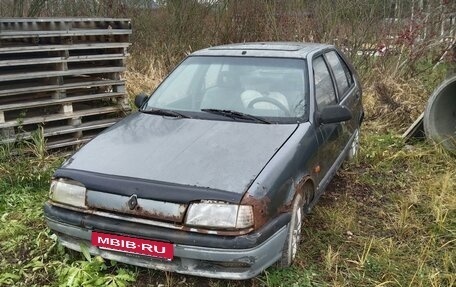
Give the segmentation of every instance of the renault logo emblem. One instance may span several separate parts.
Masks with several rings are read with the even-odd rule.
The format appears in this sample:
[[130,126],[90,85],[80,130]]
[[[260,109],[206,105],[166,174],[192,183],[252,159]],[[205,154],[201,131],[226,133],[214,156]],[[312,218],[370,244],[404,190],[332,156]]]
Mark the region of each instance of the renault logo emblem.
[[133,210],[137,205],[138,204],[137,199],[137,195],[135,194],[133,194],[128,201],[128,203],[127,203],[129,208],[131,209],[129,210]]

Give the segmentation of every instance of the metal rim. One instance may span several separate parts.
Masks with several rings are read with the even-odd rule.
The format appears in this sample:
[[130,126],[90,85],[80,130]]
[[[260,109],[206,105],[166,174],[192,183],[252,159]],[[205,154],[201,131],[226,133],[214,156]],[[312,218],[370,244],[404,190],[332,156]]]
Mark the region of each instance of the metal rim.
[[299,206],[297,210],[296,211],[296,218],[295,225],[293,228],[291,240],[291,259],[294,259],[296,256],[301,237],[302,227],[302,207]]
[[301,195],[296,195],[299,196],[295,199],[293,209],[294,212],[290,228],[288,252],[289,260],[290,264],[294,260],[297,254],[298,249],[301,238],[302,228],[302,218],[303,218],[301,202]]
[[359,144],[359,130],[356,130],[355,133],[353,141],[351,145],[350,151],[349,154],[349,158],[352,159],[358,154]]

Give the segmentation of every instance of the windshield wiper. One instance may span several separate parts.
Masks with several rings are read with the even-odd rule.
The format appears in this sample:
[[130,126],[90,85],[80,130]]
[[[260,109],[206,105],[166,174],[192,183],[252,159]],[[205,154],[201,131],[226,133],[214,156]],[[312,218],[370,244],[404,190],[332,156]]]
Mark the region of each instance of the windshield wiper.
[[268,124],[272,123],[260,117],[255,116],[232,110],[218,109],[201,109],[201,111],[215,114],[220,115],[234,119],[241,119],[248,120],[260,123]]
[[167,116],[183,118],[188,118],[190,117],[183,114],[173,110],[162,109],[154,108],[155,109],[151,109],[145,110],[146,109],[138,110],[143,113],[160,115]]

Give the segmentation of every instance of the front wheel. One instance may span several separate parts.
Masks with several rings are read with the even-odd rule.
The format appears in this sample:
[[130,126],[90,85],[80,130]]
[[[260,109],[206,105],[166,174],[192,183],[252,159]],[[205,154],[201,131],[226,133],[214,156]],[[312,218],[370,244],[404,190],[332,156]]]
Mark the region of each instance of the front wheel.
[[301,238],[302,228],[302,223],[304,215],[304,207],[303,209],[304,201],[302,195],[298,193],[293,201],[292,206],[292,216],[291,220],[289,224],[289,231],[282,252],[282,256],[278,262],[278,267],[283,267],[281,268],[289,267],[293,262],[295,260]]

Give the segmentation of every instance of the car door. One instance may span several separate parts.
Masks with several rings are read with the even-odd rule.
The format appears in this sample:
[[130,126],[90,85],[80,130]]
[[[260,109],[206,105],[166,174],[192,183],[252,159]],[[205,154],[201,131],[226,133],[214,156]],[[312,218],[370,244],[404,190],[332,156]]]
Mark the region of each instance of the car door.
[[352,111],[353,115],[352,120],[342,123],[344,130],[344,139],[341,141],[346,144],[349,142],[352,135],[359,127],[361,116],[361,103],[360,96],[361,96],[359,87],[355,85],[354,76],[349,67],[340,55],[336,50],[332,50],[325,53],[325,59],[326,59],[335,83],[337,96],[339,104],[344,105]]
[[[323,191],[326,186],[339,166],[338,161],[345,145],[345,128],[343,123],[321,124],[318,123],[318,119],[316,119],[317,128],[316,128],[319,147],[318,154],[320,171],[318,177],[319,183],[318,188],[319,192]],[[339,104],[336,89],[337,87],[334,82],[332,73],[323,54],[313,58],[312,68],[313,66],[314,82],[314,94],[316,106],[316,117],[318,117],[318,113],[322,111],[326,106]]]

